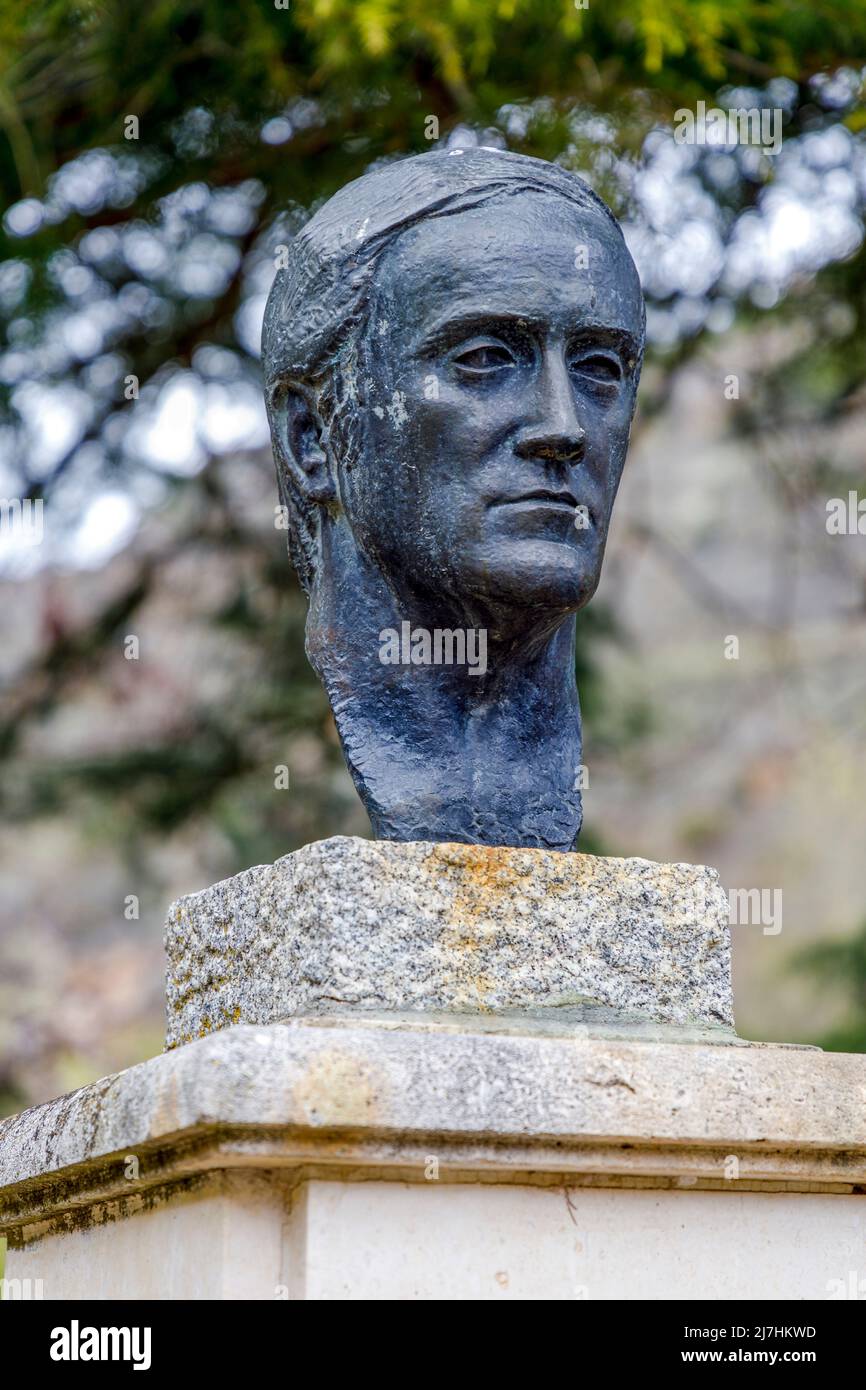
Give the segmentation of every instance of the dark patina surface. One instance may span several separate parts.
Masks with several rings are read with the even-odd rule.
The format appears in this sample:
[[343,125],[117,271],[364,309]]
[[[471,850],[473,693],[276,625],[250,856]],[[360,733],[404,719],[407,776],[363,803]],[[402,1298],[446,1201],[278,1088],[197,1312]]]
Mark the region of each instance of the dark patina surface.
[[643,350],[644,308],[638,275],[615,218],[580,178],[556,166],[500,150],[438,151],[382,166],[337,192],[295,236],[268,300],[263,340],[267,401],[291,555],[309,597],[307,654],[327,690],[350,771],[379,838],[574,849],[581,823],[581,726],[574,671],[575,615],[591,598],[598,583],[611,513],[625,459]]

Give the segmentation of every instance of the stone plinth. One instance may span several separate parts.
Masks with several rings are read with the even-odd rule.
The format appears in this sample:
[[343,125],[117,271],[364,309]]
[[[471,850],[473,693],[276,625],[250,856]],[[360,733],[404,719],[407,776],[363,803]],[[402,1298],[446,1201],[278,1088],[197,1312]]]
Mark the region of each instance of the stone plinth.
[[701,866],[456,844],[372,842],[348,836],[313,843],[271,865],[257,867],[173,904],[166,923],[168,1047],[236,1023],[263,1024],[290,1017],[342,1013],[504,1015],[513,1012],[569,1021],[578,1033],[586,1023],[647,1022],[721,1031],[732,1029],[728,903],[715,871]]
[[0,1231],[9,1237],[8,1279],[40,1281],[44,1298],[454,1299],[828,1298],[857,1271],[866,1278],[866,1058],[775,1046],[736,1047],[468,1031],[455,1025],[324,1019],[225,1030],[0,1124]]

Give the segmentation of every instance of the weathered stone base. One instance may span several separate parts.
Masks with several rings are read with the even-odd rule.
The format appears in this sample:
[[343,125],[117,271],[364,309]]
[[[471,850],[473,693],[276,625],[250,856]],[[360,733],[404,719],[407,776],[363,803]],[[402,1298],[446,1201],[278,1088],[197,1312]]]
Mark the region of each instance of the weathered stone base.
[[371,842],[353,837],[337,837],[310,844],[270,865],[259,866],[173,904],[167,919],[167,1046],[172,1047],[236,1023],[268,1023],[294,1016],[359,1013],[441,1013],[495,1015],[512,1011],[572,1019],[578,1025],[617,1019],[732,1030],[728,901],[715,871],[702,866],[457,844]]
[[275,1176],[264,1183],[242,1175],[117,1222],[46,1239],[9,1257],[10,1276],[41,1283],[45,1300],[603,1300],[821,1300],[850,1294],[852,1270],[865,1290],[863,1203],[820,1194],[684,1192],[628,1188],[601,1190],[588,1187],[419,1183],[310,1179],[295,1186]]
[[40,1280],[44,1298],[454,1299],[827,1298],[866,1274],[866,1058],[792,1048],[598,1040],[337,1020],[303,1020],[262,1028],[237,1026],[0,1124],[0,1231],[9,1237],[7,1279]]

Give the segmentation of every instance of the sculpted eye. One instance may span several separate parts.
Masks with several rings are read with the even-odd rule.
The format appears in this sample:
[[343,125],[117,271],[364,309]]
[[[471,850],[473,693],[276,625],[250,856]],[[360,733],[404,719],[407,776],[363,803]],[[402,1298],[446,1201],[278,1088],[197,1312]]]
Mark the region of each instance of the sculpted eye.
[[465,346],[456,353],[452,360],[462,373],[472,376],[483,375],[514,366],[515,360],[511,352],[503,344],[493,341],[478,341]]
[[622,367],[618,359],[614,356],[603,353],[593,353],[574,358],[569,365],[571,371],[603,384],[612,384],[620,380],[623,374]]

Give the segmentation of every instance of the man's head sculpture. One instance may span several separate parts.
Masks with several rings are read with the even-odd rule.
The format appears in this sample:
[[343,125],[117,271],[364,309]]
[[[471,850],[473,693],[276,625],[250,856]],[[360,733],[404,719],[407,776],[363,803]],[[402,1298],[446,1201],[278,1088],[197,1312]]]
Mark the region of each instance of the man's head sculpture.
[[542,161],[496,150],[435,151],[383,166],[338,191],[296,235],[267,302],[263,340],[267,403],[292,559],[310,600],[306,652],[327,689],[349,767],[379,838],[574,849],[581,822],[581,732],[574,668],[574,617],[596,590],[615,495],[623,469],[643,350],[645,313],[639,279],[618,225],[604,203],[575,175]]

